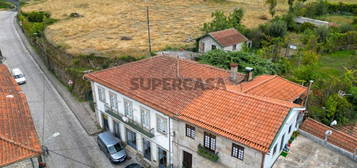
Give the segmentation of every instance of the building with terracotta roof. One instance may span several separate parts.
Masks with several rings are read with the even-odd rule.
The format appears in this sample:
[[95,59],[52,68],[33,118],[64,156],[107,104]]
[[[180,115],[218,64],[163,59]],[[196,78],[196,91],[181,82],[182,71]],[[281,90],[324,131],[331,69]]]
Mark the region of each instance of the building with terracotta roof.
[[242,34],[232,27],[231,29],[228,29],[209,33],[197,39],[200,53],[204,53],[215,49],[218,49],[226,51],[240,51],[245,43],[249,42],[249,40]]
[[33,122],[32,118],[26,98],[24,94],[4,64],[0,64],[0,167],[6,166],[18,162],[28,159],[32,158],[37,157],[41,154],[41,147]]
[[305,99],[307,88],[294,83],[275,75],[264,75],[253,78],[251,70],[247,75],[237,72],[237,65],[232,65],[232,71],[225,70],[188,60],[183,60],[168,56],[156,56],[104,70],[87,74],[84,77],[90,80],[96,105],[96,111],[100,125],[108,130],[128,144],[128,149],[134,151],[143,156],[143,160],[154,166],[165,167],[171,165],[175,167],[250,167],[271,167],[289,140],[293,132],[298,129],[299,125],[298,119],[305,108],[301,105],[304,101],[295,101]]

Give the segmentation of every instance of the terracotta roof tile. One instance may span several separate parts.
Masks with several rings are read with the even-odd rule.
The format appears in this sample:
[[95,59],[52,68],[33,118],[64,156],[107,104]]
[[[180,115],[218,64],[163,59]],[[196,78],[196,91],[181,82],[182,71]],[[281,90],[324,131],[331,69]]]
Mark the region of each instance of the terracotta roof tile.
[[330,127],[310,118],[309,118],[304,121],[304,122],[301,127],[301,129],[309,133],[322,139],[324,139],[325,135],[325,131],[330,130],[334,131],[333,132],[331,136],[329,136],[328,141],[329,142],[346,150],[350,152],[354,153],[357,148],[357,138],[353,136],[347,134],[343,132]]
[[[270,144],[274,138],[283,121],[291,108],[301,106],[287,101],[269,97],[261,97],[260,94],[247,94],[240,91],[238,86],[229,80],[230,73],[228,71],[191,61],[178,59],[166,56],[158,56],[100,71],[84,75],[86,78],[106,86],[170,116],[178,117],[186,121],[207,129],[215,133],[232,139],[262,151],[267,152]],[[132,89],[133,86],[131,82],[133,78],[158,79],[172,78],[176,79],[189,78],[200,78],[204,80],[210,78],[219,78],[224,80],[227,90],[202,90],[198,89],[190,90],[180,89],[172,90],[166,90],[161,87],[154,89]],[[245,75],[238,73],[239,82],[243,80]],[[292,83],[287,83],[284,87],[291,87]],[[260,79],[271,78],[271,76],[267,76]],[[253,80],[252,83],[258,83]],[[280,87],[273,87],[275,89]]]
[[249,40],[243,35],[235,29],[233,28],[230,29],[222,30],[221,31],[213,32],[209,33],[210,36],[215,39],[218,43],[224,47],[225,47],[240,43],[241,43]]
[[16,83],[5,65],[0,64],[0,167],[28,158],[32,157],[37,156],[41,153],[41,146],[39,142],[38,138],[29,109],[26,98],[20,87]]

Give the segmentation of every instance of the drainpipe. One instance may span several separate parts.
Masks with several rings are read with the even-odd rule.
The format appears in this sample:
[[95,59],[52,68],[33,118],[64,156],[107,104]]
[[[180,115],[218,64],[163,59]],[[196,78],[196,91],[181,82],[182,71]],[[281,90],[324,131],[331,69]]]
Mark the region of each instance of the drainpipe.
[[172,153],[171,149],[172,145],[171,138],[171,117],[169,117],[169,162],[170,166],[168,167],[172,168],[173,167],[172,164],[173,166],[172,161]]

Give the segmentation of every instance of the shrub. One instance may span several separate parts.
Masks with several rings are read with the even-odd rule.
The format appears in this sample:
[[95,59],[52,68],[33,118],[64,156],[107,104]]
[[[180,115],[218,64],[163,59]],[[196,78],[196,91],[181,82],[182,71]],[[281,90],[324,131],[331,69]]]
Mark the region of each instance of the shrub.
[[203,147],[201,147],[203,146],[199,144],[198,146],[198,150],[197,153],[203,157],[204,157],[214,162],[217,162],[219,158],[218,156],[219,155],[215,153],[211,151],[210,151],[207,149]]
[[50,17],[50,14],[46,12],[40,11],[38,12],[34,11],[36,12],[27,13],[23,13],[23,15],[27,18],[29,22],[44,22],[45,19]]
[[15,7],[12,3],[8,2],[0,1],[0,9],[11,9]]
[[306,31],[307,30],[312,30],[316,28],[316,26],[310,23],[306,22],[302,24],[299,26],[299,31],[302,32]]
[[284,37],[285,33],[286,35],[287,30],[287,26],[286,22],[282,20],[277,20],[279,21],[275,21],[271,23],[268,27],[268,32],[267,32],[270,36],[275,37]]
[[241,21],[243,17],[244,13],[242,9],[240,8],[238,8],[233,11],[233,12],[228,15],[230,16],[225,16],[224,12],[222,11],[216,11],[212,13],[213,20],[211,22],[205,23],[204,24],[202,29],[201,30],[207,33],[217,31],[226,29],[230,28],[234,28],[241,32],[243,32],[245,31],[245,27],[241,24]]

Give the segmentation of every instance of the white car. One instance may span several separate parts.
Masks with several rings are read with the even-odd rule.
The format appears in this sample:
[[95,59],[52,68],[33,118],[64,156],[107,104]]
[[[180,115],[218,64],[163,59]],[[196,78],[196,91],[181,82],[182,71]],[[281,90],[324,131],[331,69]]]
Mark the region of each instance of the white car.
[[16,68],[12,70],[12,74],[15,79],[15,80],[19,85],[24,84],[26,83],[26,79],[25,76],[19,68]]

